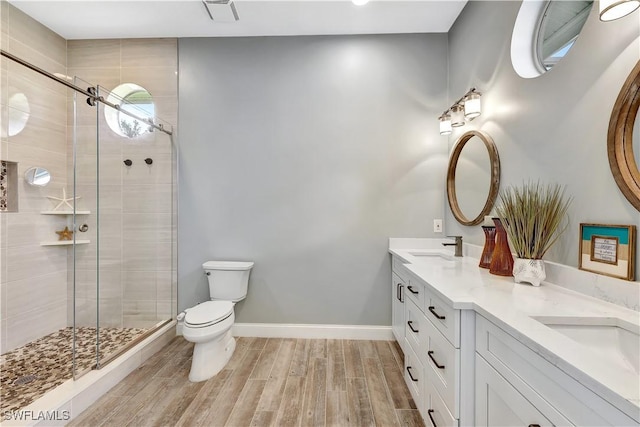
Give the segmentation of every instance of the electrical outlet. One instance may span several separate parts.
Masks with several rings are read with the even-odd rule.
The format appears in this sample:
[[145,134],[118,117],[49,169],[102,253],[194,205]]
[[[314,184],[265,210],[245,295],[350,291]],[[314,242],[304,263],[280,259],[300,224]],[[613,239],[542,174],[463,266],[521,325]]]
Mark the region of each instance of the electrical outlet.
[[433,222],[433,231],[436,233],[442,233],[443,229],[442,231],[443,226],[442,219],[434,219]]

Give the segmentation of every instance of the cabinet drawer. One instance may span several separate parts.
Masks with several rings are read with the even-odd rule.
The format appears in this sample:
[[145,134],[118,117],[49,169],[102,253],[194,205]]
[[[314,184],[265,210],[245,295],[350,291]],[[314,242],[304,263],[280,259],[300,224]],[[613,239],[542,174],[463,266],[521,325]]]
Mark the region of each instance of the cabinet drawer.
[[426,330],[427,339],[426,348],[423,358],[426,375],[429,381],[435,388],[447,406],[451,414],[458,419],[459,415],[459,384],[460,362],[460,350],[455,348],[434,326],[431,322],[427,321]]
[[[608,402],[571,377],[500,328],[478,314],[476,320],[476,351],[529,401],[557,424],[550,414],[557,410],[572,425],[589,426],[617,426],[638,425],[638,423]],[[550,402],[553,409],[543,410],[542,408],[551,407]]]
[[409,279],[409,273],[405,266],[404,265],[404,261],[401,259],[393,255],[392,260],[392,272],[396,274],[406,283],[408,283]]
[[418,307],[412,300],[408,300],[405,305],[405,338],[407,342],[412,348],[417,355],[422,355],[426,350],[426,345],[427,325],[428,321]]
[[456,348],[460,348],[460,310],[455,309],[431,291],[426,286],[424,294],[424,312],[429,320],[431,320],[435,326]]
[[415,280],[410,279],[406,284],[405,289],[405,296],[410,300],[411,300],[420,308],[424,306],[425,296],[425,290],[423,284]]
[[425,397],[423,417],[427,426],[440,427],[458,427],[458,421],[449,411],[445,403],[431,382],[427,380],[425,391]]
[[422,413],[423,409],[425,380],[423,364],[419,360],[412,348],[408,346],[405,355],[404,377],[408,388],[417,406],[417,409]]
[[542,427],[550,427],[556,425],[568,425],[569,423],[556,415],[555,423],[550,420],[523,396],[479,355],[476,355],[476,408],[475,425],[479,427],[506,426],[529,426],[536,425]]

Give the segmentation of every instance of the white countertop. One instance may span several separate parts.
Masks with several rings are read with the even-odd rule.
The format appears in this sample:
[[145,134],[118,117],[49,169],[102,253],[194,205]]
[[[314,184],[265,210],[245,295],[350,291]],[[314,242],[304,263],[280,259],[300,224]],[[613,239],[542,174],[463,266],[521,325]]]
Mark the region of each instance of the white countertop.
[[635,332],[640,331],[640,313],[632,310],[545,282],[539,287],[515,283],[512,277],[503,277],[490,274],[488,269],[478,268],[478,259],[469,257],[446,259],[438,257],[415,257],[410,254],[422,251],[437,251],[451,255],[451,251],[442,248],[439,241],[434,239],[417,247],[401,247],[403,238],[391,245],[390,253],[402,259],[410,273],[427,284],[456,309],[472,309],[496,324],[551,363],[640,423],[640,375],[632,370],[615,367],[577,342],[535,320],[532,316],[543,317],[602,318],[622,323]]

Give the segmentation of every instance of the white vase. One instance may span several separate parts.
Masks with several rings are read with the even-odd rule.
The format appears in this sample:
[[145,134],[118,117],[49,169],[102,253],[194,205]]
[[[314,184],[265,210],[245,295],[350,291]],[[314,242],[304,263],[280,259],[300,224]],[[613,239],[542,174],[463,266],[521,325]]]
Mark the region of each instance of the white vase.
[[540,284],[546,277],[544,261],[540,259],[532,259],[514,258],[513,275],[516,283],[529,283],[534,286],[540,286]]

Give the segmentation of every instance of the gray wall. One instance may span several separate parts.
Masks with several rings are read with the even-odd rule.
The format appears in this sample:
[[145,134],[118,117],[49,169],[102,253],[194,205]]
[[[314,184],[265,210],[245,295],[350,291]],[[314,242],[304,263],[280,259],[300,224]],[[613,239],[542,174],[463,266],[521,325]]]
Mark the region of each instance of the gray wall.
[[447,102],[447,35],[419,35],[200,39],[181,39],[179,43],[180,214],[179,221],[179,306],[180,310],[208,298],[208,288],[200,265],[207,259],[255,260],[247,299],[235,308],[238,322],[355,324],[390,325],[390,278],[387,237],[432,237],[432,219],[442,217],[447,144],[438,134],[436,118]]
[[[519,184],[530,179],[566,185],[567,193],[575,197],[570,210],[570,226],[559,242],[547,255],[547,259],[574,266],[578,264],[579,223],[586,222],[640,225],[640,214],[624,197],[616,185],[609,168],[606,146],[607,130],[611,111],[622,84],[640,57],[640,34],[639,11],[619,20],[605,23],[598,21],[596,4],[576,43],[567,56],[551,71],[535,79],[520,79],[511,66],[510,45],[512,30],[521,2],[493,2],[473,1],[468,3],[449,34],[450,62],[449,85],[451,100],[460,96],[473,84],[483,91],[483,116],[453,133],[449,139],[449,150],[461,133],[470,129],[483,129],[493,137],[500,153],[502,172],[502,186]],[[446,230],[448,234],[462,234],[466,241],[482,245],[484,240],[480,227],[465,227],[455,221],[446,204]]]

